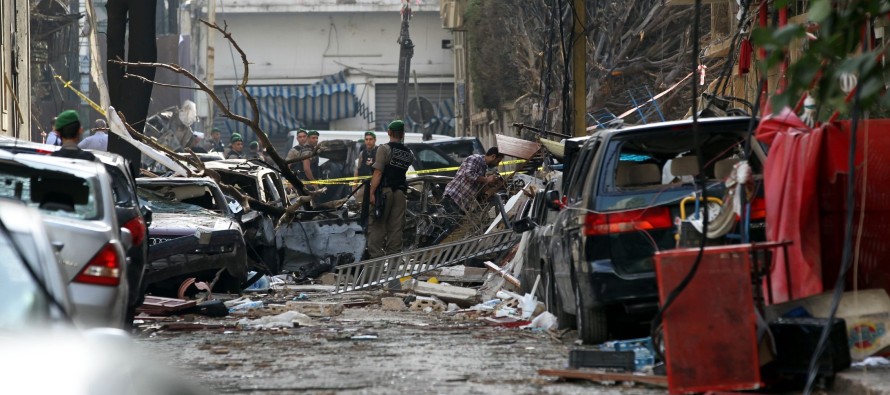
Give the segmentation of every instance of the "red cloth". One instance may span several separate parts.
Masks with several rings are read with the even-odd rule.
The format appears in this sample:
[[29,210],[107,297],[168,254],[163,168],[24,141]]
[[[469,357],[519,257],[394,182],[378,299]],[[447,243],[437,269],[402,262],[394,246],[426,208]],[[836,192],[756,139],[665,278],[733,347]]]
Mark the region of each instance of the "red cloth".
[[[756,131],[757,139],[769,145],[769,153],[764,169],[764,193],[766,201],[767,241],[793,241],[788,248],[788,263],[779,249],[775,251],[772,270],[772,292],[776,303],[790,300],[789,291],[794,299],[820,293],[823,289],[821,272],[819,204],[817,198],[822,156],[825,150],[826,137],[825,128],[811,129],[792,112],[787,109],[777,115],[769,115],[761,121]],[[789,290],[786,273],[790,274],[791,278]]]
[[739,77],[750,72],[751,60],[753,49],[749,39],[744,39],[741,43],[739,50],[738,69]]

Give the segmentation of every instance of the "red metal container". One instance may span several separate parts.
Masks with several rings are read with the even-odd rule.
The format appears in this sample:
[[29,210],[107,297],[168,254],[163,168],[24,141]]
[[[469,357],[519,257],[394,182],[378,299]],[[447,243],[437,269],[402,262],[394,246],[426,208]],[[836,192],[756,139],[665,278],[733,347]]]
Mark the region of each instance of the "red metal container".
[[[685,289],[670,306],[663,316],[663,328],[666,364],[670,394],[679,394],[696,392],[757,389],[761,387],[760,369],[756,331],[756,319],[752,287],[750,257],[750,245],[731,246],[706,248],[697,272]],[[656,253],[655,258],[661,304],[691,270],[699,249],[679,249]]]

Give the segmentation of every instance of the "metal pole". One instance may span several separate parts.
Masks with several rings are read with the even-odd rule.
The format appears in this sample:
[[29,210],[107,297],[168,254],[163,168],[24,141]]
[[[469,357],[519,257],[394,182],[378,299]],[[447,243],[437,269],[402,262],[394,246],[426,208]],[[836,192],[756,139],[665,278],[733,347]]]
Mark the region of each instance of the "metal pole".
[[396,109],[395,115],[397,119],[404,119],[407,111],[407,92],[409,80],[410,66],[414,46],[409,33],[409,23],[411,16],[411,12],[410,3],[405,3],[403,7],[401,15],[401,28],[400,35],[397,41],[400,45],[399,67],[398,72]]
[[[208,27],[206,37],[207,42],[206,55],[206,82],[208,87],[212,90],[214,89],[215,69],[215,31]],[[208,133],[213,129],[214,119],[214,101],[207,99],[207,124],[205,129]],[[209,0],[208,5],[208,12],[207,19],[209,23],[216,24],[216,0]]]
[[574,0],[573,31],[574,42],[572,46],[573,100],[573,116],[572,114],[574,136],[586,136],[586,50],[587,46],[585,30],[586,20],[586,8],[584,0]]

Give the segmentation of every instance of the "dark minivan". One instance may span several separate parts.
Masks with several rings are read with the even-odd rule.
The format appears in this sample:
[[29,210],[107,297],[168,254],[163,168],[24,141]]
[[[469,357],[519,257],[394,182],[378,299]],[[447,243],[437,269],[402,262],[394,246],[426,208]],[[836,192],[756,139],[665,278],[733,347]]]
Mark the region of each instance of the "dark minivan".
[[[678,219],[681,215],[681,201],[691,213],[697,208],[693,178],[698,172],[698,159],[695,155],[692,121],[676,121],[612,130],[599,131],[590,137],[567,140],[566,146],[569,168],[563,177],[563,209],[552,220],[552,233],[538,243],[547,250],[539,255],[548,260],[557,295],[550,308],[562,314],[574,315],[580,338],[587,343],[596,343],[609,339],[610,320],[643,323],[649,321],[657,310],[658,294],[654,270],[654,252],[678,248]],[[724,182],[743,155],[751,119],[746,117],[699,119],[700,140],[709,197],[723,198],[726,192]],[[751,227],[726,227],[726,234],[708,241],[709,245],[737,243],[748,229],[753,229],[743,237],[762,241],[765,215],[763,198],[753,198],[751,204]],[[750,160],[755,185],[761,183],[764,154],[761,146],[752,141],[753,154]],[[719,204],[710,204],[711,213],[719,212]]]

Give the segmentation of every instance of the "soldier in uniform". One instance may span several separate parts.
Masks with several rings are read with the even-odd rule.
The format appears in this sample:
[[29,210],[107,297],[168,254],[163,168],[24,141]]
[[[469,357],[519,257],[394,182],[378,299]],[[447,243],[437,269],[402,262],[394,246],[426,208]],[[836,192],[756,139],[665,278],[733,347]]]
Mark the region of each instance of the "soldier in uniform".
[[370,186],[370,202],[377,215],[373,215],[368,230],[368,236],[367,241],[369,256],[373,258],[401,252],[403,231],[405,221],[407,184],[406,173],[409,167],[413,164],[414,156],[411,150],[403,144],[404,132],[404,121],[396,120],[388,125],[389,143],[378,147],[373,167],[373,174]]

